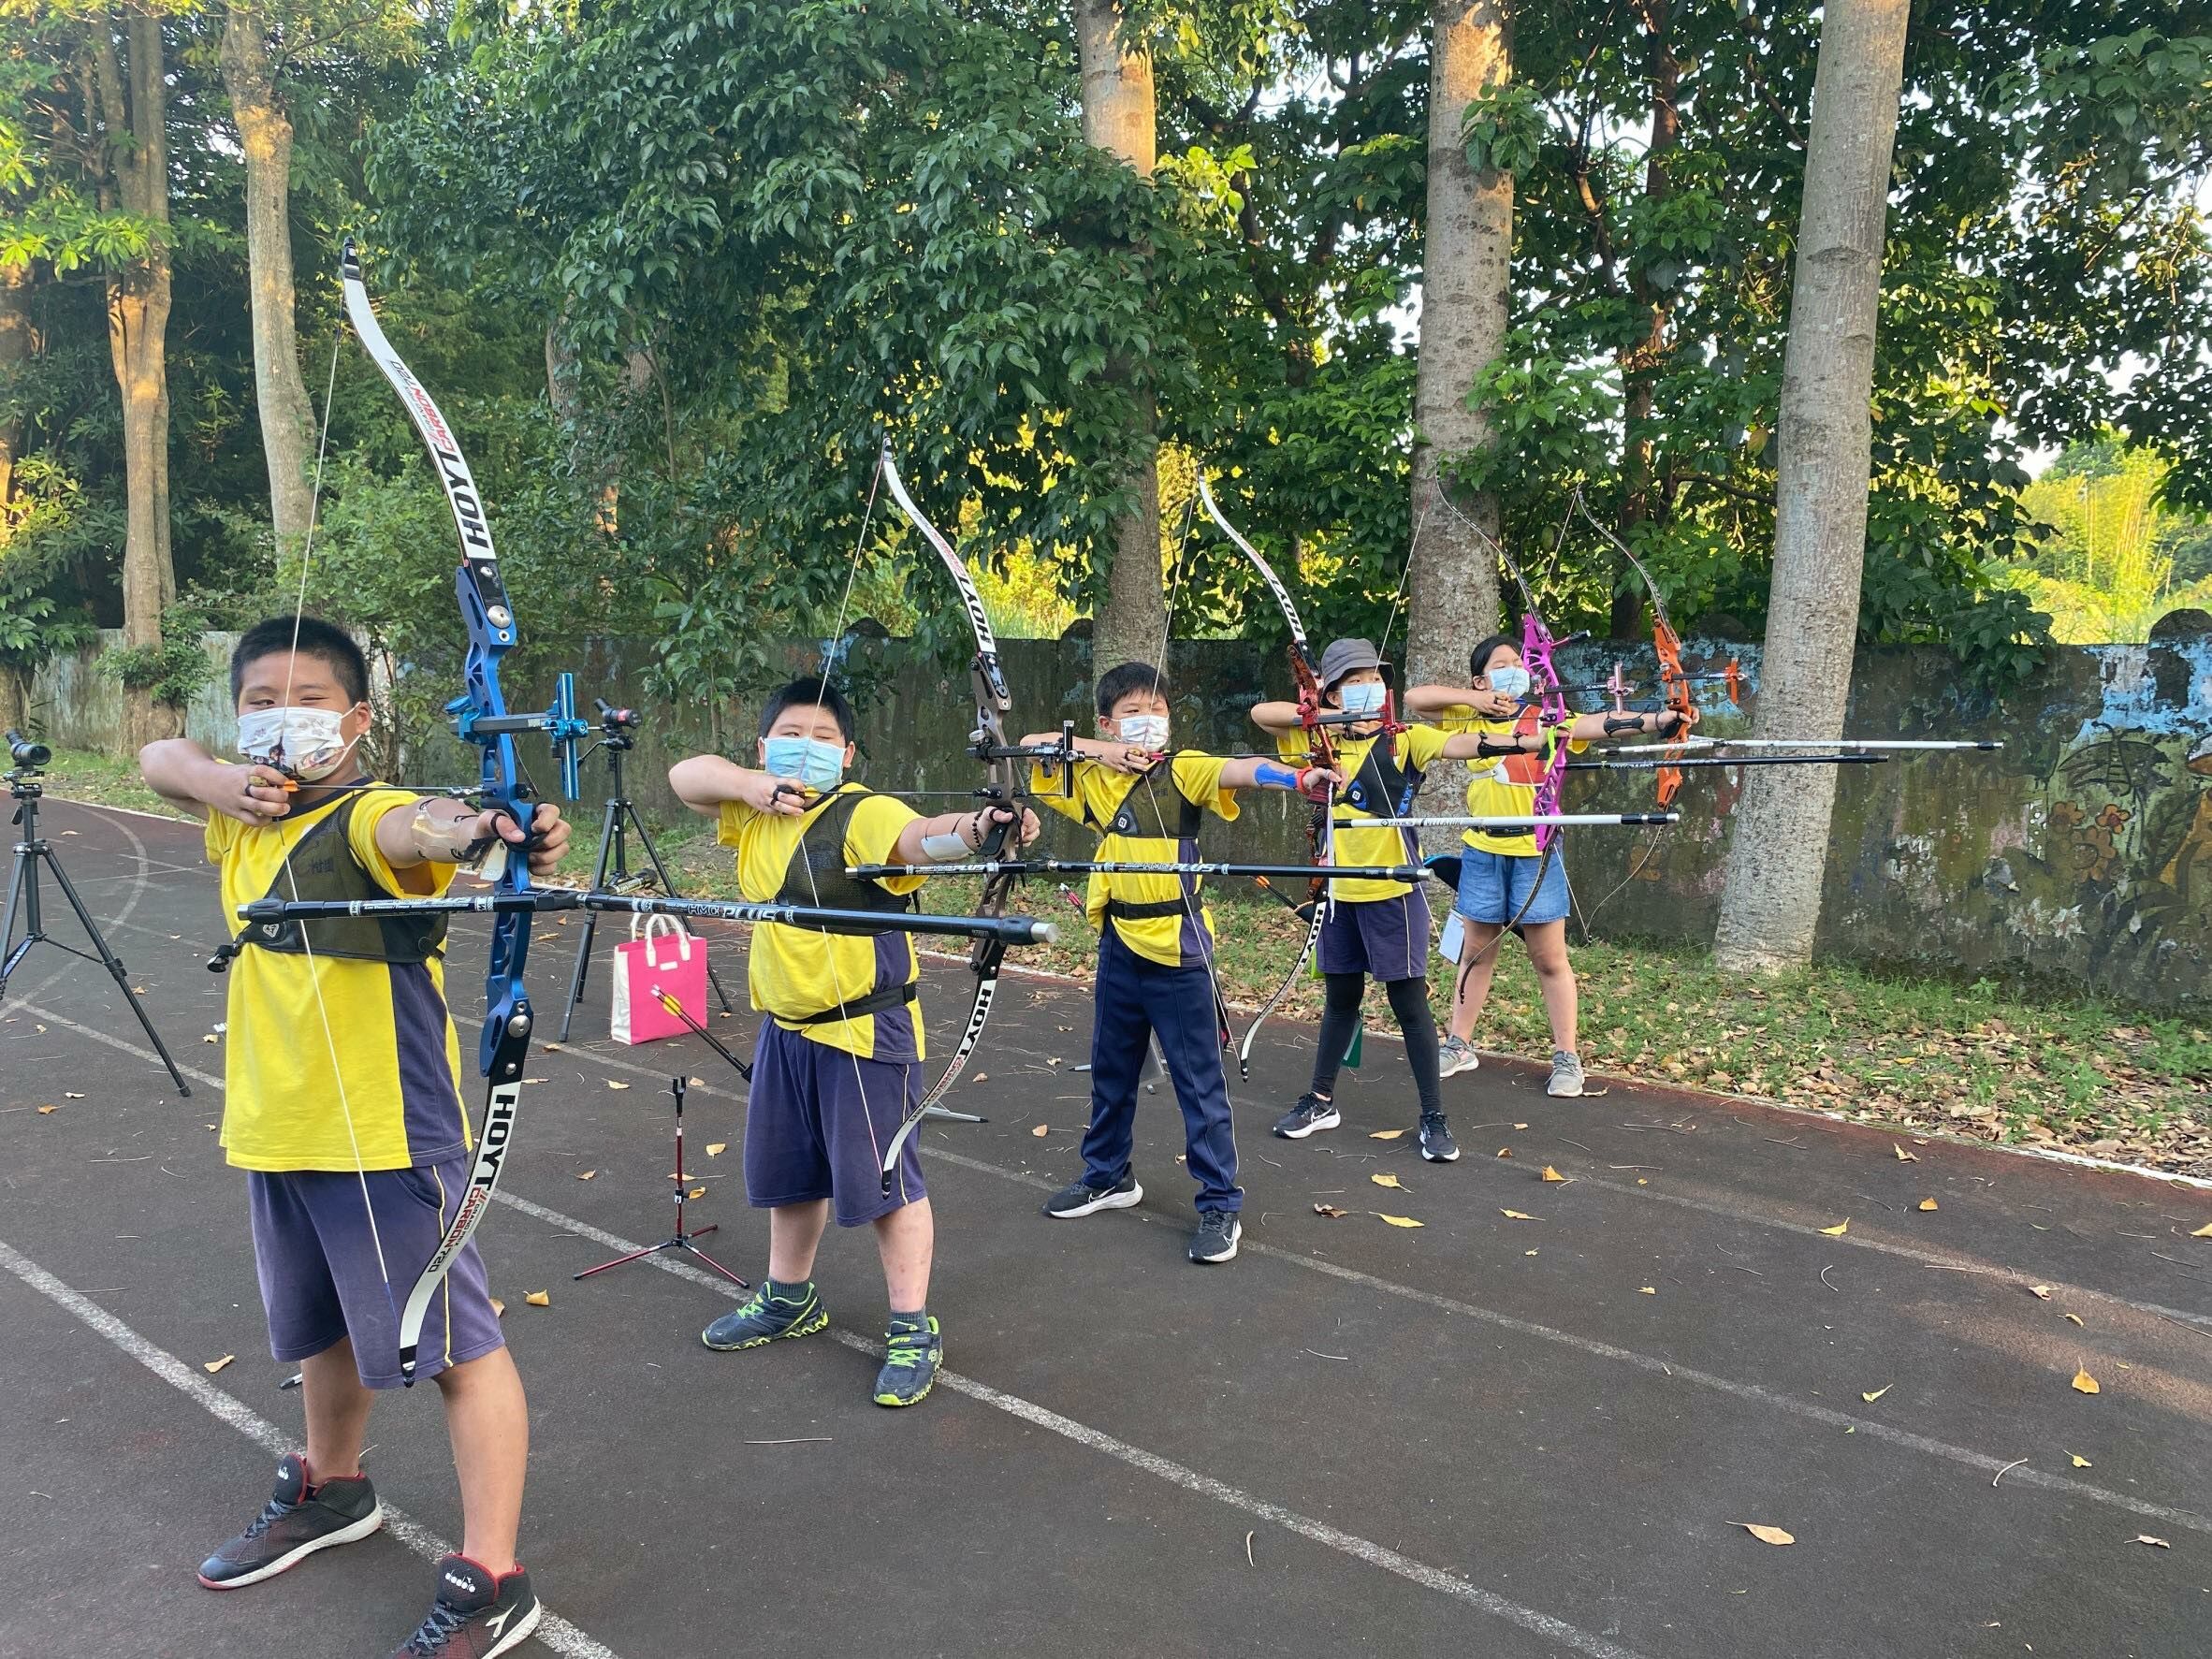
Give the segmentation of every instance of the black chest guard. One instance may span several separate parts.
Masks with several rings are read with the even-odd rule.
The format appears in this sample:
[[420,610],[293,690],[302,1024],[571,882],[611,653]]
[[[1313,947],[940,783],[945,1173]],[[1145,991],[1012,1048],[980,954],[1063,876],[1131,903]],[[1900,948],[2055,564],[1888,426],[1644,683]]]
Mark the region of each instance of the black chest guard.
[[1357,773],[1344,790],[1342,798],[1359,810],[1374,817],[1405,816],[1424,779],[1423,772],[1400,764],[1391,735],[1378,735],[1370,747]]
[[[1148,770],[1132,778],[1115,810],[1102,825],[1087,807],[1085,812],[1085,822],[1108,835],[1128,837],[1146,837],[1189,841],[1198,836],[1203,821],[1203,807],[1187,799],[1173,784],[1172,771],[1174,755],[1171,751]],[[1170,829],[1152,781],[1165,771],[1177,813],[1173,829]],[[1152,821],[1150,829],[1143,827],[1142,817],[1148,815]],[[1141,795],[1148,813],[1141,812],[1139,799]]]
[[[248,924],[210,959],[209,968],[219,973],[247,946],[277,952],[415,966],[442,954],[447,929],[444,915],[333,917],[308,923],[294,920]],[[345,902],[388,900],[395,895],[378,884],[350,853],[350,824],[361,796],[357,793],[344,799],[295,842],[286,867],[273,880],[265,899]]]
[[[871,793],[858,786],[844,786],[831,795],[804,828],[777,896],[777,903],[895,913],[913,909],[910,896],[890,894],[877,882],[848,876],[845,844],[851,819],[857,807]],[[874,936],[887,930],[855,924],[822,931]]]

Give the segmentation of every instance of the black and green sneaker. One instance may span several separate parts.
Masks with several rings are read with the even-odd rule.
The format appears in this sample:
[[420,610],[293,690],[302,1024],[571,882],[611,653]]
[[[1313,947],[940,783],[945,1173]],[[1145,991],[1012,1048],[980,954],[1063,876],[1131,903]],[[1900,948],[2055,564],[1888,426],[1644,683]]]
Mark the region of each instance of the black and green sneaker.
[[897,1408],[917,1404],[929,1393],[944,1354],[940,1328],[935,1316],[893,1316],[887,1338],[885,1361],[877,1376],[873,1400],[880,1405]]
[[822,1332],[828,1325],[827,1314],[811,1280],[801,1286],[785,1285],[770,1279],[756,1288],[749,1299],[734,1310],[711,1322],[702,1332],[702,1342],[712,1350],[734,1351],[763,1346],[775,1340],[803,1336]]

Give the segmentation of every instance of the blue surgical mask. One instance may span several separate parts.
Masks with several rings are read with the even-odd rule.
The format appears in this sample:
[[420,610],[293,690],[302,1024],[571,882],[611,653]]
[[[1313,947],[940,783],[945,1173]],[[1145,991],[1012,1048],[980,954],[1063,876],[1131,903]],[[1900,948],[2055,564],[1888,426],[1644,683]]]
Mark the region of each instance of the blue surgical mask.
[[764,741],[763,764],[765,770],[777,777],[794,778],[816,791],[823,793],[836,789],[843,779],[845,746],[809,737],[789,736],[770,736]]
[[1532,686],[1531,672],[1524,665],[1502,665],[1489,671],[1487,677],[1492,691],[1506,696],[1518,699],[1525,695]]
[[1345,685],[1341,691],[1341,706],[1346,713],[1357,716],[1372,716],[1380,712],[1387,697],[1387,688],[1381,681]]

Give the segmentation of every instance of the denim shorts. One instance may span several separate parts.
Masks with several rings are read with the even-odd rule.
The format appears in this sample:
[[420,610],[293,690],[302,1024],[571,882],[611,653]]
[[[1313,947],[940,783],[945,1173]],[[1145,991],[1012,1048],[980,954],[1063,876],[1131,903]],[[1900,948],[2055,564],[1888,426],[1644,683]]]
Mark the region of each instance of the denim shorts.
[[[1467,921],[1502,926],[1518,916],[1522,926],[1564,920],[1570,913],[1570,895],[1563,860],[1555,847],[1548,860],[1540,854],[1503,854],[1470,847],[1460,849],[1461,873],[1454,910]],[[1540,887],[1537,880],[1539,866],[1543,871]],[[1529,901],[1532,889],[1536,890],[1533,904]]]

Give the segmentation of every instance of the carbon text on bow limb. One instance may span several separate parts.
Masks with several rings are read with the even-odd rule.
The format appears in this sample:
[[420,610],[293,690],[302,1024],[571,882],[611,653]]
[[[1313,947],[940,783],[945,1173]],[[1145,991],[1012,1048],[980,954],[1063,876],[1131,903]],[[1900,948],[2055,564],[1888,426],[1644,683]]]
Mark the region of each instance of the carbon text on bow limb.
[[261,900],[239,908],[239,915],[248,923],[259,924],[385,915],[444,913],[532,914],[580,910],[750,923],[766,923],[839,932],[892,932],[941,935],[990,940],[1004,945],[1049,944],[1057,941],[1056,924],[1026,917],[949,916],[750,902],[672,899],[648,895],[634,896],[558,888],[533,888],[522,893],[501,892],[429,899],[330,901]]

